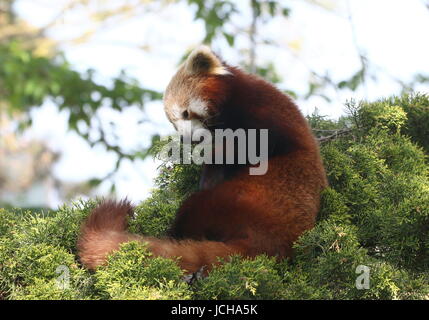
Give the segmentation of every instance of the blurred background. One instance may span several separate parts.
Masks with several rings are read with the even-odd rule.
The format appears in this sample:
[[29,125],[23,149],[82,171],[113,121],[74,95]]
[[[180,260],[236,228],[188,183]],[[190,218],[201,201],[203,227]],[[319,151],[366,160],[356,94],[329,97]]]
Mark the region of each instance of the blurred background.
[[148,197],[159,163],[151,156],[150,147],[155,140],[174,131],[164,115],[162,93],[179,64],[194,47],[206,42],[229,63],[261,75],[295,98],[304,114],[338,119],[343,113],[346,100],[372,100],[409,91],[428,92],[429,74],[429,0],[290,0],[278,1],[256,0],[227,1],[209,0],[0,0],[0,206],[55,208],[66,201],[97,196],[127,197],[136,203]]

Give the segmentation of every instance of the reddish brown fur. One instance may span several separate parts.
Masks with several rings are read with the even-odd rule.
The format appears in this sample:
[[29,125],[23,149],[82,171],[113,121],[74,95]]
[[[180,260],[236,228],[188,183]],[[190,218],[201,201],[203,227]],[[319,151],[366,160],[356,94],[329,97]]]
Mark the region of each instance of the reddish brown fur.
[[132,207],[126,202],[105,202],[95,209],[83,227],[79,245],[79,251],[82,263],[92,269],[105,262],[106,255],[117,249],[120,243],[136,239],[148,242],[155,256],[172,257],[181,257],[180,262],[181,267],[189,272],[195,272],[203,266],[209,267],[216,262],[218,257],[226,257],[236,252],[249,257],[264,253],[271,256],[286,257],[292,255],[292,244],[304,231],[313,228],[319,207],[319,195],[327,183],[317,144],[305,119],[291,99],[260,78],[243,72],[235,68],[227,67],[232,75],[223,76],[215,75],[193,75],[189,81],[196,85],[195,89],[205,100],[210,102],[211,113],[219,114],[218,120],[225,128],[268,128],[270,132],[270,143],[274,146],[269,158],[268,172],[264,175],[250,175],[248,166],[238,166],[216,165],[214,172],[228,170],[227,178],[216,185],[194,194],[185,201],[178,212],[168,239],[147,238],[128,234],[125,230],[125,221]]

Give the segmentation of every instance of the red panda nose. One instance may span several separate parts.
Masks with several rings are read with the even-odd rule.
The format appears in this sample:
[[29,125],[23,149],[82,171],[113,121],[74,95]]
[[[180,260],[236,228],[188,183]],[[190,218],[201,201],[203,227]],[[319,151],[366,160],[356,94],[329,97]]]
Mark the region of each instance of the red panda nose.
[[184,112],[183,110],[182,116],[184,120],[185,118],[185,120],[189,118],[189,113],[186,109]]

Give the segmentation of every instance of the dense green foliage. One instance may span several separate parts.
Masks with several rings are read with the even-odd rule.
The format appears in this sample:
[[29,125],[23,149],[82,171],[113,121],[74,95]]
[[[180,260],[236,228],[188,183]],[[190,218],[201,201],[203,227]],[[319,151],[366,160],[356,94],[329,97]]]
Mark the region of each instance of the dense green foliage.
[[[294,259],[280,261],[262,255],[252,260],[236,256],[215,268],[210,275],[189,285],[183,281],[183,273],[172,260],[151,257],[144,244],[134,243],[124,244],[120,250],[110,256],[108,265],[91,273],[82,268],[76,256],[76,241],[80,224],[97,201],[80,202],[46,214],[0,209],[0,298],[9,299],[429,299],[429,169],[427,158],[428,116],[429,97],[424,95],[408,95],[370,103],[349,103],[350,115],[340,120],[352,130],[348,134],[323,144],[321,149],[330,184],[322,195],[322,206],[316,227],[302,236],[296,244]],[[129,223],[134,232],[157,236],[164,234],[183,198],[196,188],[199,167],[164,163],[156,182],[158,187],[150,198],[137,207],[135,216]],[[359,266],[369,269],[369,289],[357,289],[356,282],[361,273]],[[65,289],[57,281],[59,266],[67,266],[70,278],[69,287]],[[324,130],[339,128],[339,122],[318,118],[309,119],[313,124],[318,122]]]

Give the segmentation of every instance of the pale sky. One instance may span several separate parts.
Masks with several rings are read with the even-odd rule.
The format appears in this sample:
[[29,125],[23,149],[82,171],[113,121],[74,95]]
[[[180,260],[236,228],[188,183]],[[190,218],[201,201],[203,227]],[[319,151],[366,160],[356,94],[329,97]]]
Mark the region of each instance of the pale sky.
[[[429,43],[427,34],[429,29],[429,12],[420,0],[342,0],[322,1],[336,6],[335,12],[329,12],[321,8],[316,8],[301,0],[285,1],[291,3],[292,13],[290,19],[278,18],[259,28],[262,35],[276,41],[277,47],[260,47],[257,52],[257,62],[273,62],[278,72],[284,79],[281,88],[304,92],[308,85],[308,67],[322,74],[328,72],[337,81],[349,77],[360,68],[348,16],[350,9],[355,27],[356,41],[372,62],[395,77],[407,81],[417,72],[429,74]],[[100,83],[107,83],[123,69],[129,74],[137,78],[144,87],[163,91],[173,74],[180,58],[186,50],[199,44],[204,35],[204,27],[201,21],[193,21],[193,13],[184,0],[181,4],[170,6],[161,10],[158,5],[153,5],[153,11],[102,28],[87,42],[75,44],[66,41],[92,28],[94,24],[88,20],[88,9],[76,8],[65,17],[64,24],[55,27],[48,35],[59,42],[67,58],[76,70],[96,69]],[[105,152],[102,147],[92,149],[81,139],[72,133],[66,132],[66,117],[47,101],[44,106],[34,112],[34,127],[26,136],[45,140],[55,150],[62,152],[62,156],[55,168],[55,174],[61,179],[67,181],[79,181],[105,175],[114,165],[114,156]],[[163,112],[162,103],[148,103],[145,114],[154,122],[150,125],[137,125],[139,111],[134,108],[127,109],[121,114],[105,109],[101,113],[103,119],[116,121],[123,147],[133,149],[146,146],[152,133],[168,134],[173,131]],[[399,92],[399,87],[388,76],[380,76],[376,82],[371,81],[359,92],[344,92],[339,95],[333,94],[331,104],[318,97],[298,102],[304,114],[311,113],[316,106],[323,114],[338,118],[343,112],[344,101],[351,98],[371,100]],[[155,177],[157,164],[151,159],[131,163],[124,161],[115,179],[118,197],[128,197],[136,203],[147,197]],[[16,8],[21,17],[36,26],[42,26],[49,22],[57,13],[65,1],[33,0],[18,0]],[[242,54],[241,50],[247,46],[247,38],[239,36],[233,49],[221,42],[214,43],[214,48],[229,63],[236,64]],[[249,13],[245,10],[236,20],[236,25],[245,26],[249,24]],[[104,195],[108,186],[103,184],[97,192]],[[427,86],[420,86],[419,90],[429,92]],[[236,1],[241,6],[248,1]],[[294,49],[298,58],[290,54]],[[147,51],[139,48],[145,46]]]

